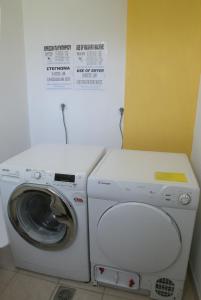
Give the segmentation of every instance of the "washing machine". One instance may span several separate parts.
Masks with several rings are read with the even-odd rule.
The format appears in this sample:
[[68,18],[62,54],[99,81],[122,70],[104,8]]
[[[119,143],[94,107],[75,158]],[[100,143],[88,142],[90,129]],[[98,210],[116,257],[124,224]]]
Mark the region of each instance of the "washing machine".
[[89,217],[91,273],[94,284],[102,284],[148,295],[154,299],[182,299],[182,294],[187,268],[195,219],[199,198],[199,187],[188,159],[184,154],[121,150],[111,150],[104,157],[88,178],[88,195]]
[[94,167],[104,154],[104,149],[98,147],[88,146],[56,145],[38,145],[8,160],[0,165],[0,180],[1,196],[3,203],[5,219],[11,247],[16,266],[25,269],[60,277],[83,281],[90,281],[89,260],[88,237],[87,198],[86,188],[87,178]]

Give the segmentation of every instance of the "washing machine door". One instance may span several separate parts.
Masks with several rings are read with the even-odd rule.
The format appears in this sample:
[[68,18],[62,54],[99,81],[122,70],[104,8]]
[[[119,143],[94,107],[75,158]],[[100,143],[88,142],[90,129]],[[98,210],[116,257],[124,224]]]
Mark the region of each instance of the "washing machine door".
[[64,247],[71,244],[75,238],[77,225],[76,222],[76,217],[73,208],[67,199],[62,195],[50,187],[38,185],[24,184],[17,187],[10,197],[8,204],[8,215],[11,222],[17,232],[29,243],[39,248],[51,250]]
[[181,249],[181,236],[176,222],[166,213],[162,210],[153,206],[141,203],[123,203],[114,206],[107,210],[100,218],[97,228],[97,239],[101,250],[111,263],[122,269],[132,271],[146,273],[157,272],[165,269],[171,265],[176,260],[180,253]]

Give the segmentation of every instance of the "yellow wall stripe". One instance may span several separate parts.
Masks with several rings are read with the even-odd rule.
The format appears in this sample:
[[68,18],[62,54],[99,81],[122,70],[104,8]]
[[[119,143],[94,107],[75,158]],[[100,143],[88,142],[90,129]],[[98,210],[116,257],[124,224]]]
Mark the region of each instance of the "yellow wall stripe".
[[191,150],[198,89],[199,79],[201,68],[201,0],[128,0],[128,22],[127,45],[126,97],[125,101],[124,148],[162,151],[185,152],[190,154]]

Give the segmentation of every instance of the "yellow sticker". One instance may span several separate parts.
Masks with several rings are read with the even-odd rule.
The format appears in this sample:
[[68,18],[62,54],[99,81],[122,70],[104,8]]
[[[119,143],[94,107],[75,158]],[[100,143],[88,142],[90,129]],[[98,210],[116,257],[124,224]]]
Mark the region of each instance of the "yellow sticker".
[[155,172],[155,178],[156,180],[165,181],[182,182],[188,182],[186,175],[183,173],[167,172]]

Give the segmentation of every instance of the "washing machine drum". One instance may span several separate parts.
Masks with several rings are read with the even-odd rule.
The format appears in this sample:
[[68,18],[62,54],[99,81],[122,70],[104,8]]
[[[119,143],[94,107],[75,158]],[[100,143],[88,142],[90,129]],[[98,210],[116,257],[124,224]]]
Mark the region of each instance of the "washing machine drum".
[[173,263],[177,258],[181,250],[181,236],[177,225],[173,219],[170,216],[160,209],[150,205],[139,203],[122,203],[114,206],[106,211],[100,218],[97,228],[97,238],[101,250],[111,263],[120,268],[131,271],[146,273],[157,272],[165,269]]
[[65,197],[53,189],[46,186],[42,186],[23,184],[25,185],[18,186],[12,194],[8,203],[8,215],[11,222],[16,231],[28,242],[34,246],[44,249],[52,250],[56,248],[60,248],[71,244],[75,238],[76,230],[76,219],[74,211],[69,202]]

